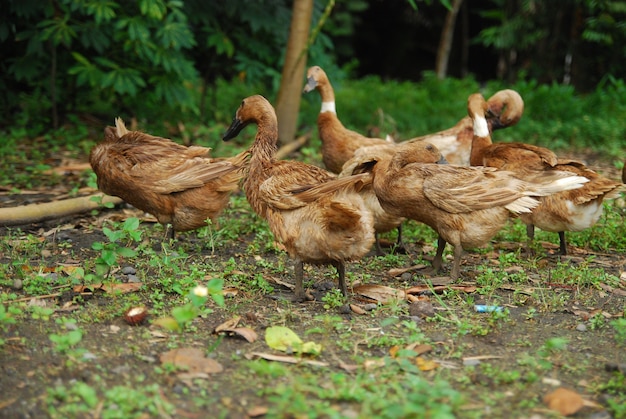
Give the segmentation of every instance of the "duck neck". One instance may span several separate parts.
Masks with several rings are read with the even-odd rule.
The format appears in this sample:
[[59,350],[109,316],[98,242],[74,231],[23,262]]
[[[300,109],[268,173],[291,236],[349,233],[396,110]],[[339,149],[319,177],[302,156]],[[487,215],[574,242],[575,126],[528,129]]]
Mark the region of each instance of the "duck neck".
[[487,122],[484,116],[477,116],[474,117],[473,122],[474,131],[470,155],[470,165],[474,166],[483,165],[483,155],[486,148],[492,144],[492,142]]
[[322,102],[320,113],[329,112],[336,114],[336,109],[334,92],[332,87],[328,81],[326,79],[317,86],[319,91]]

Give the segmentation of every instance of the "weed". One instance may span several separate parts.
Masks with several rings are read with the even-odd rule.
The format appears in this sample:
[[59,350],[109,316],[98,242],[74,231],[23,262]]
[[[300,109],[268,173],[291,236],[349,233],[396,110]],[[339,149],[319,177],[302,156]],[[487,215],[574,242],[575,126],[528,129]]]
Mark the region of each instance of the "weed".
[[343,295],[339,289],[335,288],[330,290],[322,297],[322,301],[324,304],[324,309],[329,310],[339,308],[345,304],[346,299]]

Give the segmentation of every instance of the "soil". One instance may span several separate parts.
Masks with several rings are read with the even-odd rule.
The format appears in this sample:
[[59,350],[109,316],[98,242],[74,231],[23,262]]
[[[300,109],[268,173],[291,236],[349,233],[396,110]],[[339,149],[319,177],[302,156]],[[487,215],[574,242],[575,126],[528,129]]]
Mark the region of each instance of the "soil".
[[[424,312],[416,302],[399,311],[380,309],[361,316],[345,306],[327,309],[321,298],[329,288],[330,267],[309,268],[305,274],[315,281],[311,291],[318,299],[303,303],[290,303],[291,290],[276,283],[271,294],[251,293],[242,288],[221,308],[210,302],[214,313],[194,320],[192,332],[171,333],[153,325],[154,310],[143,324],[131,327],[122,316],[130,301],[153,308],[157,277],[145,277],[146,282],[153,281],[151,291],[139,290],[127,304],[116,307],[116,297],[100,291],[80,297],[64,291],[57,297],[32,299],[29,304],[39,303],[55,310],[48,322],[25,314],[0,335],[5,342],[0,349],[0,418],[39,418],[53,416],[56,408],[69,401],[50,397],[50,389],[82,382],[95,388],[108,389],[121,385],[146,387],[154,383],[159,385],[158,397],[175,405],[176,411],[170,415],[160,412],[144,413],[142,417],[251,417],[269,407],[271,416],[278,416],[261,387],[268,384],[255,378],[247,364],[252,352],[272,352],[262,338],[265,328],[284,323],[303,338],[319,316],[331,314],[352,327],[354,345],[351,350],[339,345],[340,333],[331,329],[322,336],[314,335],[326,348],[316,359],[328,364],[327,369],[352,375],[341,366],[360,360],[388,356],[392,344],[371,346],[366,343],[372,329],[394,336],[394,326],[381,326],[386,318],[399,317],[401,321],[414,321],[433,347],[430,357],[455,370],[482,356],[496,369],[526,371],[523,362],[526,355],[537,355],[551,338],[567,338],[567,347],[550,354],[553,367],[535,380],[523,376],[512,379],[524,384],[510,389],[507,400],[489,400],[489,395],[510,384],[480,368],[469,370],[456,384],[468,401],[461,415],[502,417],[508,406],[520,406],[524,400],[531,400],[530,408],[521,411],[521,417],[554,417],[541,402],[543,395],[559,386],[574,389],[594,405],[583,408],[576,417],[611,418],[606,401],[611,396],[602,389],[626,363],[624,342],[616,343],[615,330],[607,324],[596,328],[591,321],[600,312],[608,322],[625,314],[624,288],[626,283],[622,278],[620,289],[606,287],[594,289],[546,283],[543,275],[535,283],[505,284],[495,291],[494,298],[511,313],[508,319],[494,327],[474,313],[459,308],[459,298],[489,304],[479,292],[444,294],[429,299]],[[46,242],[41,259],[29,261],[33,268],[71,263],[73,258],[96,259],[93,242],[106,240],[100,229],[104,219],[137,214],[128,208],[120,207],[92,215],[86,214],[29,225],[0,229],[0,235],[14,234],[17,228]],[[238,266],[256,266],[255,272],[244,272],[251,281],[258,272],[268,278],[277,277],[286,283],[291,283],[292,263],[281,252],[260,252],[267,264],[251,264],[248,248],[255,236],[239,237],[214,253],[195,232],[179,236],[179,245],[193,253],[188,261],[211,259],[222,264],[232,258]],[[160,356],[175,347],[198,347],[223,366],[223,371],[197,380],[184,380],[161,365]],[[550,256],[558,246],[544,243],[545,255],[538,266],[549,271],[565,260],[573,266],[582,264],[624,278],[626,259],[624,253],[598,252],[572,247],[568,257]],[[87,359],[68,363],[68,357],[54,350],[49,335],[67,331],[58,319],[76,318],[84,334],[80,345],[89,355]],[[368,271],[370,282],[400,289],[424,283],[431,276],[419,270],[393,279],[386,268]],[[261,337],[252,344],[237,336],[220,337],[212,333],[216,326],[235,316],[242,316],[242,324],[256,331]],[[428,310],[467,319],[486,328],[486,333],[458,334],[458,326],[450,327],[444,322],[426,321]],[[465,284],[470,287],[478,266],[498,266],[498,256],[467,252],[463,268]],[[52,195],[4,195],[2,206],[50,200]],[[359,408],[343,401],[335,406],[339,417],[354,417]],[[30,300],[25,291],[18,284],[1,286],[0,292]],[[148,223],[145,230],[155,249],[160,247],[161,230]],[[407,253],[418,256],[424,250],[422,243],[409,243]],[[367,301],[352,293],[349,302],[364,307]],[[76,417],[98,417],[102,406],[97,404],[89,414]],[[10,264],[8,248],[0,252],[0,262]],[[290,267],[283,273],[275,273],[270,267],[284,264]],[[603,167],[607,175],[617,179],[619,174],[615,168]],[[529,289],[540,289],[548,295],[544,301]],[[179,295],[165,295],[164,299],[180,302]],[[351,264],[347,270],[359,270],[366,264]],[[115,276],[121,283],[127,280],[119,270]],[[501,243],[500,249],[520,244]],[[552,298],[565,303],[552,306]],[[593,156],[584,157],[597,166]]]

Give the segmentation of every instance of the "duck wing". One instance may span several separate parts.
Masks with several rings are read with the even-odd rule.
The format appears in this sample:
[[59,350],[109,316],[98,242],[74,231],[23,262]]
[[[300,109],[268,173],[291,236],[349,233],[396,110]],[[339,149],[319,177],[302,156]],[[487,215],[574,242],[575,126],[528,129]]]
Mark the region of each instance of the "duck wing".
[[163,159],[147,163],[134,165],[130,170],[130,174],[137,188],[148,188],[159,194],[169,194],[203,186],[208,182],[231,172],[238,168],[228,161],[212,161],[211,159],[196,157],[189,159],[182,156],[170,156],[166,159]]
[[424,170],[423,191],[425,196],[432,204],[449,213],[464,213],[507,205],[524,195],[520,191],[524,182],[520,180],[509,176],[509,172],[498,171],[494,168],[450,166],[429,164],[422,166]]
[[294,161],[277,161],[272,165],[269,176],[266,180],[261,183],[259,187],[259,197],[270,206],[280,210],[289,210],[299,208],[308,203],[297,196],[299,194],[312,188],[336,178],[336,176],[316,166],[306,164]]

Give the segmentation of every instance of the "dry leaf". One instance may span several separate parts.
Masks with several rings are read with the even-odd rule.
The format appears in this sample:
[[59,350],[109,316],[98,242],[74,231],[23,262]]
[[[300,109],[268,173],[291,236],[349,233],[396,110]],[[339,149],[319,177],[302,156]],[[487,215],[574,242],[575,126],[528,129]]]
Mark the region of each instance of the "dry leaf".
[[353,292],[360,295],[384,304],[396,300],[403,300],[407,297],[404,291],[395,289],[390,287],[372,284],[364,284],[353,287]]
[[366,311],[362,308],[359,306],[355,304],[350,304],[349,306],[350,308],[355,314],[364,315],[366,314]]
[[427,360],[423,358],[418,356],[415,360],[417,367],[422,371],[430,371],[438,367],[439,365],[440,364],[435,361],[431,360]]
[[268,407],[264,406],[255,406],[246,412],[248,417],[253,417],[251,418],[262,416],[267,414],[269,410]]
[[427,265],[423,264],[419,264],[406,268],[393,268],[388,271],[388,275],[392,277],[396,277],[402,275],[402,274],[410,271],[419,270],[427,267]]
[[379,359],[375,359],[365,360],[363,364],[363,365],[366,370],[371,370],[383,367],[385,366],[385,362],[384,358],[377,358]]
[[427,344],[421,344],[416,342],[411,344],[410,344],[405,347],[406,350],[410,350],[414,352],[418,355],[422,355],[422,354],[430,352],[433,348],[431,345]]
[[219,333],[223,331],[226,331],[231,330],[236,327],[241,319],[241,318],[242,317],[238,316],[226,321],[219,325],[214,329],[214,333]]
[[583,398],[576,392],[561,387],[546,395],[543,400],[551,410],[554,410],[565,416],[569,416],[574,414],[580,410],[584,405]]
[[161,363],[170,363],[178,367],[186,369],[188,373],[205,373],[209,374],[214,373],[219,373],[223,371],[222,365],[215,360],[205,357],[202,350],[195,348],[179,348],[161,354],[160,359]]

